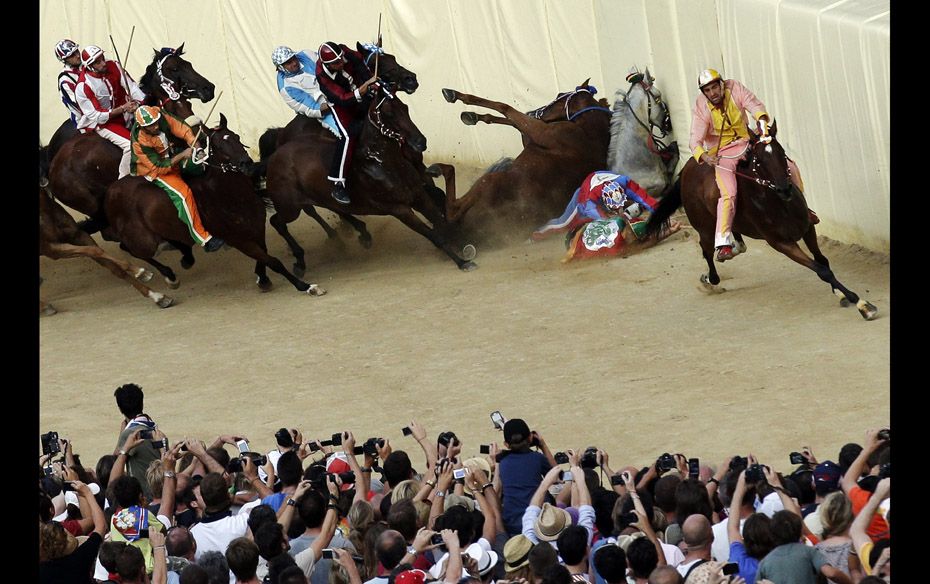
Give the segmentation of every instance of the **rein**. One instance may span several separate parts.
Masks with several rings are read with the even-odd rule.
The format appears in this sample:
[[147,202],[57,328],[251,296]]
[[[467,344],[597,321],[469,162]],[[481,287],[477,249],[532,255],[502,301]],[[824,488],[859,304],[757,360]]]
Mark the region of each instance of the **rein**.
[[[759,175],[758,164],[758,157],[753,154],[750,160],[750,170],[755,176],[748,175],[735,169],[731,170],[718,165],[714,165],[715,168],[731,172],[735,175],[751,181],[763,187],[778,191],[779,189],[771,180],[762,178]],[[791,174],[789,165],[787,174],[790,183]],[[749,145],[747,143],[747,150],[749,149]],[[739,158],[737,157],[728,157],[731,158]]]
[[[636,122],[649,133],[650,139],[647,143],[650,151],[660,156],[667,152],[670,147],[660,140],[668,135],[665,130],[653,123],[651,116],[652,106],[653,100],[658,104],[664,105],[664,103],[658,98],[640,81],[638,84],[642,87],[647,97],[647,115],[648,125],[639,119],[628,98],[624,98],[624,102],[627,106],[631,114]],[[653,129],[659,127],[661,134],[656,136]],[[628,96],[637,83],[632,83],[630,89],[627,93]],[[665,108],[666,116],[669,114]]]
[[541,119],[547,109],[560,100],[567,97],[565,104],[565,116],[567,121],[572,121],[580,115],[589,111],[603,111],[609,113],[613,113],[610,109],[599,106],[589,106],[578,111],[573,114],[568,113],[571,99],[580,92],[586,92],[593,96],[596,92],[596,89],[592,90],[587,88],[578,87],[572,92],[567,92],[560,94],[548,104],[526,114],[535,119]]

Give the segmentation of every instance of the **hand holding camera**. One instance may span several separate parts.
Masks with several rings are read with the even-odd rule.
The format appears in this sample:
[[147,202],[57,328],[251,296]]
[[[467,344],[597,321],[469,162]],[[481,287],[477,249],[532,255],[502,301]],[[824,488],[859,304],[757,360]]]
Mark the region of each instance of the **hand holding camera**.
[[449,551],[450,555],[459,553],[460,549],[460,545],[457,530],[443,529],[440,533],[443,542]]
[[122,448],[127,454],[147,439],[144,435],[151,437],[151,431],[147,431],[143,429],[138,429],[130,434],[123,443]]
[[622,479],[627,490],[632,493],[636,492],[635,478],[629,470],[624,470],[620,475]]
[[418,553],[437,547],[435,543],[432,540],[434,536],[438,536],[441,544],[441,536],[436,532],[425,527],[421,527],[417,532],[412,543],[414,550]]
[[[353,456],[355,448],[355,438],[353,433],[349,431],[344,431],[341,435],[342,444],[341,445],[344,453],[348,456]],[[366,449],[366,455],[368,452]]]
[[410,435],[418,442],[426,438],[427,432],[424,426],[420,424],[415,420],[411,420],[411,421],[408,427],[410,431]]
[[890,429],[886,428],[881,430],[877,433],[877,436],[878,440],[885,441],[890,441]]
[[677,464],[674,456],[666,452],[664,453],[656,460],[655,467],[658,473],[663,473],[675,468]]
[[437,482],[437,490],[447,491],[452,484],[454,478],[453,474],[454,470],[454,466],[452,462],[447,459],[441,459],[437,467],[439,472]]

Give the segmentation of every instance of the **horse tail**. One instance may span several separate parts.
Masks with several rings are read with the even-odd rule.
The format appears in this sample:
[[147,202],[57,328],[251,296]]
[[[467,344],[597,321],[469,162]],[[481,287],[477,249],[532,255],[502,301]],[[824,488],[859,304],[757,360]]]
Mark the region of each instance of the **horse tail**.
[[510,157],[504,157],[499,160],[493,164],[487,169],[486,174],[504,171],[509,169],[512,166],[514,159]]
[[674,182],[664,191],[660,197],[660,204],[655,210],[647,223],[646,232],[646,236],[656,236],[662,229],[666,227],[672,215],[682,205],[681,194],[681,179],[679,175]]

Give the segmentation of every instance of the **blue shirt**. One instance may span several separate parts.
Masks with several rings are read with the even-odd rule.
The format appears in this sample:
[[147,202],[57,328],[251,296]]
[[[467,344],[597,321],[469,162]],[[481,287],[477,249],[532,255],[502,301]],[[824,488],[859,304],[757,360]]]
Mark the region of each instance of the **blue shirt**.
[[522,517],[542,479],[551,467],[549,461],[540,452],[531,451],[519,453],[510,453],[503,457],[499,464],[499,469],[503,491],[502,504],[502,518],[508,533],[512,536],[522,533]]
[[262,499],[261,504],[266,504],[272,507],[276,513],[277,513],[287,496],[289,495],[283,492],[279,492],[268,496]]
[[755,582],[756,575],[760,560],[749,556],[743,543],[739,542],[731,542],[730,549],[729,562],[739,564],[739,575],[748,583]]

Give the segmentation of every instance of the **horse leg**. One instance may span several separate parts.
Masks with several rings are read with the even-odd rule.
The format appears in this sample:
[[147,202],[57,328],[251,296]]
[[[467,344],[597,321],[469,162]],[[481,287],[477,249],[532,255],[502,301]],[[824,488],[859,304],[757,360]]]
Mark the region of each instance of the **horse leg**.
[[396,207],[391,214],[397,218],[406,225],[429,240],[438,248],[445,252],[456,264],[462,271],[470,271],[476,269],[477,265],[473,262],[459,257],[449,244],[443,237],[423,223],[413,212],[409,207]]
[[[315,296],[326,294],[326,290],[315,284],[308,284],[289,272],[278,258],[268,254],[264,243],[250,240],[237,242],[231,245],[257,262],[255,272],[260,280],[265,271],[265,265],[286,278],[297,290]],[[258,281],[259,287],[262,288],[262,282]]]
[[294,274],[299,278],[304,276],[306,265],[304,259],[304,251],[298,243],[289,232],[287,228],[287,224],[295,220],[299,214],[299,210],[295,213],[282,214],[280,208],[275,214],[270,217],[270,223],[286,242],[295,258],[293,269]]
[[164,278],[167,286],[171,289],[177,289],[179,286],[179,281],[176,275],[171,268],[159,262],[151,257],[146,257],[146,253],[136,253],[127,246],[125,242],[119,242],[120,249],[147,263],[155,268]]
[[708,274],[701,274],[700,281],[702,291],[713,293],[720,293],[725,291],[724,287],[718,288],[720,281],[713,258],[714,250],[713,232],[705,236],[701,236],[700,246],[702,250],[702,254],[708,266]]
[[450,89],[444,88],[442,93],[447,102],[452,103],[460,101],[467,105],[482,107],[496,111],[504,116],[515,128],[535,142],[539,143],[541,135],[546,129],[547,123],[531,117],[506,104],[489,100]]
[[506,118],[490,115],[492,114],[478,114],[468,111],[460,113],[460,118],[463,124],[472,126],[477,124],[479,121],[489,125],[494,124],[506,125],[509,126],[514,127],[514,123]]
[[318,213],[313,205],[308,205],[303,207],[303,211],[309,216],[313,218],[323,229],[329,239],[337,239],[338,235],[335,229],[330,226]]
[[[877,314],[877,308],[873,305],[842,285],[837,279],[829,267],[810,258],[804,253],[796,242],[775,241],[766,239],[771,246],[797,263],[815,272],[821,280],[831,285],[831,289],[838,297],[856,305],[862,317],[867,320],[873,320]],[[804,239],[809,246],[807,234]],[[812,228],[808,233],[813,232]]]
[[352,226],[358,232],[358,241],[364,249],[370,249],[372,245],[372,238],[370,233],[367,229],[366,223],[352,215],[341,211],[335,211],[341,218]]
[[254,272],[257,277],[256,283],[262,292],[266,292],[272,289],[272,283],[267,275],[266,264],[260,261],[256,261],[256,264]]
[[747,246],[743,239],[742,235],[736,232],[732,232],[733,237],[736,241],[736,245],[734,246],[734,250],[737,254],[747,252]]
[[829,268],[829,260],[824,256],[820,250],[814,225],[811,225],[807,233],[803,236],[803,240],[813,256],[816,262]]
[[62,243],[49,243],[45,254],[52,259],[70,258],[83,256],[87,257],[109,270],[118,277],[125,280],[141,294],[155,302],[160,308],[170,307],[173,302],[171,298],[150,289],[137,279],[135,272],[130,264],[107,254],[103,249],[95,245],[91,246],[77,245]]
[[195,261],[192,251],[192,246],[175,240],[166,240],[182,254],[181,265],[183,269],[189,269],[194,265]]
[[464,214],[474,203],[475,197],[459,200],[456,199],[456,190],[455,169],[453,165],[442,163],[435,163],[426,169],[426,173],[430,176],[437,177],[441,175],[445,182],[446,201],[445,216],[446,220],[450,223],[455,223],[459,221]]

